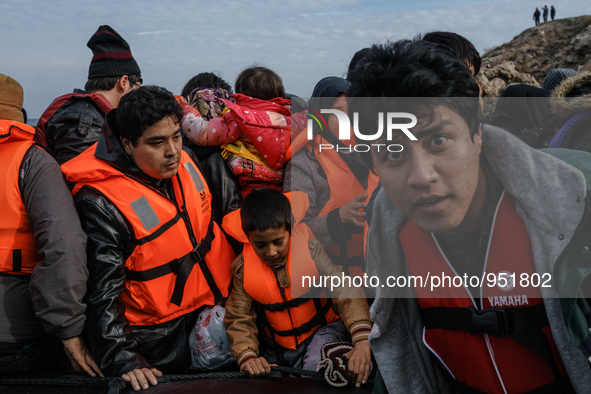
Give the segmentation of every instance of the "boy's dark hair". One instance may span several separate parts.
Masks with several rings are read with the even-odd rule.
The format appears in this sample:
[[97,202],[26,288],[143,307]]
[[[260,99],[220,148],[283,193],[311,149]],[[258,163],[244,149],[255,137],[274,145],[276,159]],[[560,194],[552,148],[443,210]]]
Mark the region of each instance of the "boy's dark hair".
[[[463,63],[446,51],[442,51],[438,45],[422,40],[417,41],[401,40],[396,42],[373,46],[371,54],[356,68],[356,75],[349,92],[349,118],[354,119],[353,113],[358,113],[360,131],[364,134],[374,133],[378,128],[378,112],[392,112],[394,108],[398,111],[411,113],[417,109],[431,111],[436,105],[446,105],[456,112],[466,121],[472,136],[478,131],[482,117],[482,113],[479,101],[479,86]],[[372,166],[371,154],[361,155],[367,165]],[[387,98],[403,98],[402,100]],[[357,141],[362,144],[367,141]],[[418,98],[413,100],[408,98]]]
[[289,199],[279,191],[267,188],[253,190],[244,200],[241,209],[241,213],[242,229],[247,236],[254,231],[264,231],[270,229],[276,229],[285,228],[291,235],[291,226],[292,218],[291,205]]
[[216,73],[210,72],[202,72],[191,78],[186,84],[182,90],[181,96],[186,97],[193,91],[198,88],[219,88],[227,90],[232,92],[232,89],[230,85]]
[[281,98],[285,98],[285,89],[281,78],[274,72],[268,68],[257,66],[253,66],[242,71],[238,76],[235,83],[235,92],[263,100],[268,100],[279,97]]
[[469,66],[474,66],[474,76],[478,75],[481,67],[482,61],[478,52],[472,43],[464,37],[458,34],[451,32],[436,31],[425,34],[422,38],[422,40],[441,45],[449,49],[452,55],[456,56]]
[[[85,91],[92,93],[99,91],[108,91],[114,88],[118,80],[122,78],[122,75],[117,77],[100,77],[96,78],[88,79],[84,87]],[[128,76],[129,82],[133,85],[140,84],[143,82],[140,74],[133,74]]]
[[125,137],[131,141],[133,146],[137,146],[137,140],[147,128],[164,119],[169,116],[173,118],[176,123],[179,123],[183,116],[183,111],[171,92],[161,87],[151,85],[143,86],[127,94],[122,97],[116,110],[116,119],[120,137]]

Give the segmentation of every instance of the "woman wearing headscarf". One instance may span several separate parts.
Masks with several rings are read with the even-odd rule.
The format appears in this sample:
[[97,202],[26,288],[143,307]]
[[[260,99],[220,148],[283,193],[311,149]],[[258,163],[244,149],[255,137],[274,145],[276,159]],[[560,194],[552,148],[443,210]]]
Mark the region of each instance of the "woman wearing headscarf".
[[[357,153],[351,148],[351,142],[338,140],[338,120],[334,114],[321,114],[321,109],[334,109],[347,112],[346,94],[349,87],[349,82],[340,77],[328,77],[321,80],[314,89],[310,103],[308,114],[318,120],[313,122],[313,131],[314,139],[297,151],[292,151],[292,158],[286,169],[284,188],[284,192],[295,191],[303,191],[308,195],[310,206],[303,221],[311,230],[318,241],[323,245],[335,264],[351,267],[348,273],[357,275],[361,274],[361,268],[363,260],[363,246],[364,210],[367,205],[367,189],[369,170],[360,160]],[[335,149],[330,149],[320,148],[320,144],[331,144]]]

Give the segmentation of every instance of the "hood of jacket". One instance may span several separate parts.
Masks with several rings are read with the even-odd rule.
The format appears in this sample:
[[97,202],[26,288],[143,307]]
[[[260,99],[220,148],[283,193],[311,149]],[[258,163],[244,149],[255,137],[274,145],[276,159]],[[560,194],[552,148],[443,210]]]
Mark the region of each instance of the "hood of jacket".
[[0,119],[0,144],[4,141],[11,140],[32,140],[35,134],[35,129],[27,124],[14,120]]
[[554,91],[551,97],[551,103],[552,111],[555,116],[555,125],[560,126],[577,113],[591,111],[591,72],[582,72],[572,77],[565,79]]
[[[518,214],[524,222],[529,233],[537,273],[553,273],[556,262],[573,237],[585,211],[586,183],[585,175],[578,169],[540,150],[535,150],[504,130],[486,124],[482,130],[482,154],[508,193],[515,196]],[[370,337],[372,347],[387,387],[413,387],[414,392],[440,392],[442,386],[434,386],[436,381],[445,386],[428,350],[422,343],[422,326],[419,309],[412,289],[398,289],[378,286],[375,290],[376,298],[371,308],[372,318],[375,324]],[[398,235],[407,218],[394,206],[382,188],[377,195],[370,216],[371,224],[366,247],[367,276],[379,276],[383,284],[388,276],[408,276],[409,272]],[[591,375],[586,358],[572,341],[565,324],[556,288],[542,288],[546,310],[554,338],[569,376],[582,378],[578,383],[572,382],[576,389],[585,390],[591,383]],[[568,150],[558,150],[565,155],[589,155],[588,153]]]

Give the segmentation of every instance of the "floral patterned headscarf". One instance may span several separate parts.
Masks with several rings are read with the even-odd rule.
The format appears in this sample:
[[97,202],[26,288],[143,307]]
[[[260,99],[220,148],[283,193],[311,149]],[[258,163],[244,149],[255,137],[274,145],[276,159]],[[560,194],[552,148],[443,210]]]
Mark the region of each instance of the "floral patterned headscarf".
[[193,107],[198,110],[205,120],[210,120],[216,117],[221,117],[222,113],[226,106],[220,99],[226,99],[232,102],[236,101],[232,98],[230,98],[231,92],[227,90],[219,88],[197,88],[190,93],[187,98],[187,102]]

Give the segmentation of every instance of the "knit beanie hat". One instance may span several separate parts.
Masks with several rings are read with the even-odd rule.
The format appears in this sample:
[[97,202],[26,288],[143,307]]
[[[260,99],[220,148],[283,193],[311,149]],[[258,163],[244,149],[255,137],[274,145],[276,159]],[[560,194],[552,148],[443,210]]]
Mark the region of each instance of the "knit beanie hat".
[[116,32],[109,25],[101,25],[90,39],[87,44],[94,54],[89,69],[88,79],[103,77],[120,77],[124,75],[140,74],[141,72],[139,67],[132,55],[128,43]]
[[561,82],[577,74],[576,70],[568,68],[553,68],[549,70],[549,71],[543,83],[543,88],[551,91],[555,89]]
[[0,74],[0,119],[12,120],[20,122],[24,122],[23,114],[21,111],[24,97],[22,86],[14,79],[3,74]]

